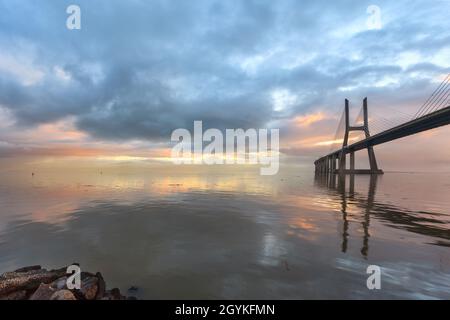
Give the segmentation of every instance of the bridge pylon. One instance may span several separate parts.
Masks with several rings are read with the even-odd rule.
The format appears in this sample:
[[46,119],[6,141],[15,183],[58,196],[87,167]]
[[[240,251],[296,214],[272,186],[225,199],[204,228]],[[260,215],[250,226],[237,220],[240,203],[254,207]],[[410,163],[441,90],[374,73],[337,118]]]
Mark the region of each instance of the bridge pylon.
[[[341,151],[338,157],[338,169],[332,168],[334,169],[334,173],[347,174],[383,174],[383,171],[378,168],[378,166],[373,146],[369,145],[367,148],[370,169],[355,169],[355,151],[350,149],[347,150],[349,135],[351,131],[364,131],[366,139],[370,137],[369,125],[368,120],[368,111],[367,96],[363,101],[363,124],[360,126],[351,126],[349,119],[349,103],[348,99],[345,99],[345,132]],[[349,153],[350,157],[350,168],[346,170],[346,154]]]
[[[345,132],[342,147],[341,149],[334,152],[315,161],[315,167],[316,173],[322,174],[326,174],[330,173],[335,174],[383,174],[383,171],[379,169],[377,163],[373,145],[367,144],[366,148],[368,153],[369,163],[369,169],[355,169],[355,152],[361,148],[355,150],[353,145],[348,146],[349,135],[351,131],[364,131],[366,140],[370,137],[367,98],[364,98],[363,103],[363,124],[359,126],[351,126],[349,119],[349,103],[348,99],[345,99]],[[348,153],[350,157],[350,162],[349,169],[346,168],[346,156]]]

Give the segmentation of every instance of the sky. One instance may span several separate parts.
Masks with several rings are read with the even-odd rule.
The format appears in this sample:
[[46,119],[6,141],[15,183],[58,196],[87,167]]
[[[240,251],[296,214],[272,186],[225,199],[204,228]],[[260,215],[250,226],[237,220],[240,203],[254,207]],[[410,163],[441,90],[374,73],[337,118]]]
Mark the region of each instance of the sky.
[[[80,157],[122,160],[168,158],[171,149],[170,134],[176,128],[192,129],[194,120],[203,120],[203,128],[280,128],[280,152],[287,160],[309,163],[330,150],[346,97],[350,100],[353,119],[356,115],[365,96],[369,99],[369,116],[380,115],[394,124],[412,116],[450,71],[450,1],[327,1],[271,0],[117,1],[111,0],[83,1],[79,0],[63,1],[0,0],[0,158],[31,157]],[[376,151],[382,168],[394,169],[431,167],[450,170],[449,128],[445,127],[377,147]],[[81,8],[81,30],[68,30],[66,8],[73,3]],[[371,4],[380,8],[381,28],[375,29],[366,24],[371,15],[367,10]]]

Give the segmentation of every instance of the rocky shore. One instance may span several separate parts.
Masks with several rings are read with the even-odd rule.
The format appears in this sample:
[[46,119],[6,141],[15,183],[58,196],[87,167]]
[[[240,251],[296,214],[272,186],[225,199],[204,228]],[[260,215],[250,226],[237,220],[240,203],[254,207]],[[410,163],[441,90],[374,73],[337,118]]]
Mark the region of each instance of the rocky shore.
[[10,272],[3,273],[0,277],[0,300],[120,300],[135,299],[132,297],[123,296],[117,288],[106,290],[106,284],[100,272],[95,273],[81,272],[81,285],[80,289],[74,289],[70,290],[67,286],[67,279],[71,276],[67,272],[67,267],[54,270],[48,270],[44,269],[40,266],[29,266]]

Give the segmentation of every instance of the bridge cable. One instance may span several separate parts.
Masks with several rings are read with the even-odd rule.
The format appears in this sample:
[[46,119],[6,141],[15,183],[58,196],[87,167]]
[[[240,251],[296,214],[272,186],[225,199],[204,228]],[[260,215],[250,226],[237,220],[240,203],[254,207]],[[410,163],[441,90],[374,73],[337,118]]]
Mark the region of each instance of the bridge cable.
[[438,95],[439,96],[442,91],[443,88],[447,85],[450,78],[450,74],[448,74],[440,84],[434,91],[432,94],[419,109],[415,114],[413,119],[417,119],[420,115],[421,117],[425,111],[428,107],[435,99]]
[[414,120],[415,119],[419,116],[434,97],[445,83],[446,83],[447,79],[450,75],[450,73],[439,85],[434,91],[428,98],[424,103],[418,110],[414,116]]
[[447,82],[444,87],[443,86],[439,95],[435,97],[434,101],[428,106],[422,115],[423,116],[432,112],[430,111],[433,110],[437,107],[439,103],[445,96],[449,90],[450,88],[450,82]]
[[428,113],[430,113],[434,112],[440,109],[441,109],[442,106],[445,106],[445,104],[449,97],[450,93],[450,86],[442,97],[436,104],[434,108]]
[[336,132],[331,144],[330,145],[330,153],[332,152],[334,148],[337,143],[338,136],[342,136],[344,133],[342,129],[344,129],[345,123],[344,125],[345,119],[345,110],[344,110],[341,115]]

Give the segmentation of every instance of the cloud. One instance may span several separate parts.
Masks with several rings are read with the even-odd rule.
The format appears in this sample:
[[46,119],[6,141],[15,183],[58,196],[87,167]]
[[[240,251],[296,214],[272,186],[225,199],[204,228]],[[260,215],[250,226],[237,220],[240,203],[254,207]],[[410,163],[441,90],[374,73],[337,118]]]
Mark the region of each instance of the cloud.
[[[410,106],[402,111],[412,112],[432,91],[438,77],[449,71],[450,62],[444,57],[450,48],[450,24],[446,16],[450,3],[443,1],[432,5],[418,1],[381,1],[383,28],[379,30],[367,30],[365,24],[369,2],[343,1],[335,4],[324,1],[215,1],[126,1],[78,1],[82,11],[82,29],[69,31],[65,28],[66,8],[71,1],[40,1],[15,4],[0,0],[0,105],[11,113],[15,131],[71,118],[76,129],[87,134],[93,139],[116,141],[142,140],[157,143],[168,142],[172,130],[180,127],[191,128],[194,120],[203,120],[205,127],[226,128],[264,127],[275,121],[286,124],[293,118],[302,119],[311,113],[322,114],[340,112],[344,96],[358,102],[366,95],[375,106],[391,105]],[[331,122],[324,130],[334,133]],[[288,127],[283,128],[289,134]]]

